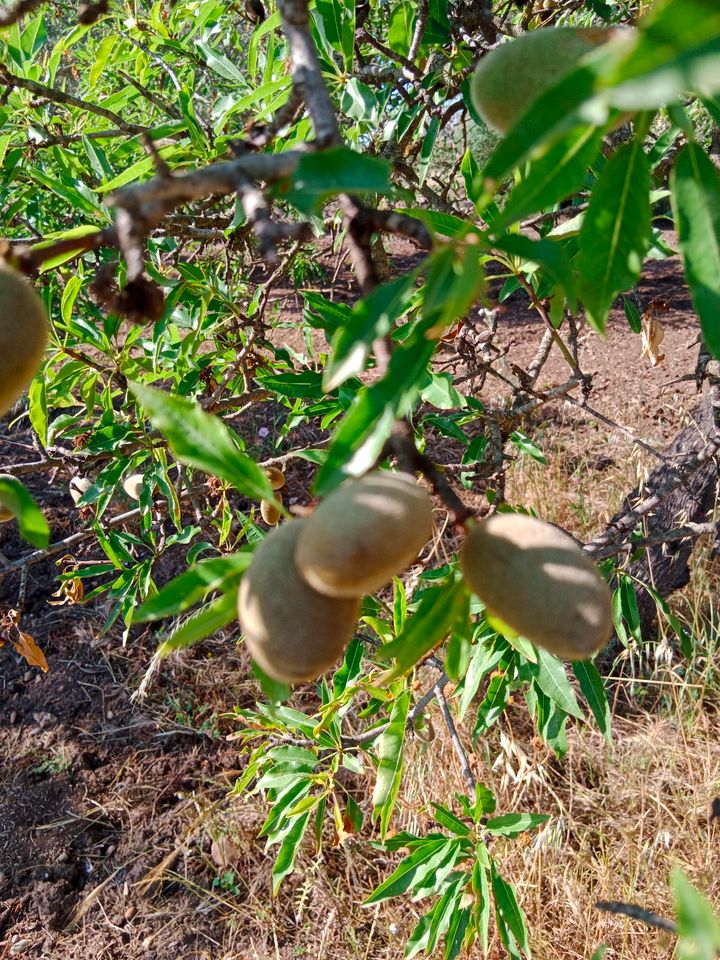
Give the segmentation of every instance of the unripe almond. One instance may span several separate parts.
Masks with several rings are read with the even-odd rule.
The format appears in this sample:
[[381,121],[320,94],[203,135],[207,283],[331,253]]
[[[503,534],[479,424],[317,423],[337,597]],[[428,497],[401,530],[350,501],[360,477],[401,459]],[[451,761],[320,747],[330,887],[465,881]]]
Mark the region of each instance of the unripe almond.
[[285,475],[280,469],[273,467],[265,467],[265,473],[270,483],[272,489],[275,490],[281,489],[285,484],[286,480]]
[[505,134],[540,95],[560,80],[564,74],[573,69],[581,58],[596,46],[604,43],[619,33],[611,28],[594,27],[582,28],[565,26],[543,28],[529,31],[497,47],[479,61],[471,81],[471,98],[478,112],[488,125]]
[[44,305],[33,288],[24,277],[0,260],[0,415],[4,414],[24,392],[39,368],[48,339],[48,322]]
[[315,679],[336,663],[351,639],[360,609],[360,601],[330,598],[317,593],[299,575],[293,562],[298,539],[309,520],[292,520],[269,533],[256,551],[251,564],[241,582],[238,599],[239,620],[251,655],[266,674],[279,681],[291,683]]
[[69,485],[69,492],[76,506],[82,497],[92,485],[92,481],[85,477],[79,476],[71,478]]
[[403,473],[378,472],[346,483],[332,493],[317,507],[300,536],[295,560],[299,572],[314,589],[333,597],[358,597],[380,589],[412,562],[432,535],[433,522],[432,503],[428,493],[413,477]]
[[135,500],[139,500],[142,492],[144,478],[143,474],[134,474],[127,478],[123,482],[123,488],[129,497]]
[[[271,501],[263,499],[260,504],[260,511],[262,518],[268,526],[273,526],[277,525],[282,514],[280,508],[278,507]],[[282,499],[278,496],[278,500],[282,503]]]
[[535,518],[519,514],[498,514],[479,523],[471,529],[460,552],[460,564],[468,585],[485,603],[489,612],[496,615],[512,629],[532,642],[559,657],[571,660],[588,658],[607,642],[612,632],[612,608],[609,588],[592,562],[569,535],[556,526]]

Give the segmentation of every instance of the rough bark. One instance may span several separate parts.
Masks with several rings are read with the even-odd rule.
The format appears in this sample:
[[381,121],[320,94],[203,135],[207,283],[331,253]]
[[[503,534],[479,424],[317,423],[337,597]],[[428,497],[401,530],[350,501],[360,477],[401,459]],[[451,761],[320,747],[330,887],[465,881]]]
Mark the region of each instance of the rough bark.
[[[673,471],[701,456],[708,446],[717,444],[720,433],[720,381],[717,375],[720,370],[712,370],[707,391],[690,415],[690,422],[674,439],[665,452],[670,463],[662,462],[650,475],[642,489],[637,488],[630,493],[608,525],[610,531],[615,522],[651,493],[667,485]],[[712,520],[718,495],[720,456],[716,454],[689,473],[683,483],[671,492],[645,519],[645,535],[651,537],[681,526],[686,523],[705,523]],[[630,564],[629,572],[640,580],[650,583],[664,599],[690,582],[690,560],[696,541],[688,538],[646,547],[642,558]],[[639,586],[636,590],[643,637],[651,637],[656,622],[657,612],[655,600]],[[619,641],[614,641],[602,659],[612,658],[619,650]],[[717,551],[720,546],[720,531],[713,547]]]

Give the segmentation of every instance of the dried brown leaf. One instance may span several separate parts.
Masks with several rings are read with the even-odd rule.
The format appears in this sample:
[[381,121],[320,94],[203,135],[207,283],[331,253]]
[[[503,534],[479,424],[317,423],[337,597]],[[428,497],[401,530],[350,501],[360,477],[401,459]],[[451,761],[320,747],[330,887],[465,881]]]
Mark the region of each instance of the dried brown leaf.
[[44,672],[49,672],[49,666],[44,654],[31,635],[18,631],[19,639],[12,641],[17,653],[24,657],[29,666],[39,667]]

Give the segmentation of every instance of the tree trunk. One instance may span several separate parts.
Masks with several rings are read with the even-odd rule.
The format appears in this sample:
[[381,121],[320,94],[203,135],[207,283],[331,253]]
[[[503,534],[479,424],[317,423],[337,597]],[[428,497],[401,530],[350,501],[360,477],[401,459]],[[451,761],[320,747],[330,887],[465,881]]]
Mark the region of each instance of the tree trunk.
[[[668,462],[663,462],[653,470],[642,489],[636,488],[623,502],[619,511],[610,521],[607,531],[611,531],[615,522],[645,498],[671,482],[675,471],[684,469],[707,450],[709,444],[716,445],[720,435],[720,364],[713,362],[710,380],[710,388],[690,415],[691,423],[676,436],[665,452]],[[703,523],[712,519],[718,493],[719,458],[717,453],[690,471],[683,483],[676,487],[644,520],[645,536],[652,537],[674,529],[686,523]],[[690,560],[695,541],[687,538],[646,547],[641,559],[630,565],[629,572],[640,580],[650,583],[664,599],[690,582]],[[658,615],[655,600],[639,585],[636,591],[643,637],[650,638]],[[608,665],[621,648],[616,638],[603,655],[603,662]],[[720,547],[720,531],[716,536],[714,551]]]

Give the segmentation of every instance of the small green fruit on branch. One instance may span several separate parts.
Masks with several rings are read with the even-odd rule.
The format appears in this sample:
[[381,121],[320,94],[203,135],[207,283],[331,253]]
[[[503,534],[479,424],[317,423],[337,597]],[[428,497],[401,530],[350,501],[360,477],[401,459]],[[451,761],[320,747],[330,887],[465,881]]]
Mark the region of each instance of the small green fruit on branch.
[[331,494],[319,505],[301,533],[295,559],[299,573],[314,589],[332,597],[356,597],[379,590],[414,560],[423,546],[432,537],[433,523],[432,502],[426,490],[410,475],[403,473],[378,472],[346,483]]
[[251,565],[241,583],[238,600],[238,615],[248,648],[253,658],[269,676],[281,682],[292,683],[316,679],[337,661],[350,641],[359,615],[360,602],[357,598],[339,599],[325,596],[312,589],[299,574],[295,565],[296,544],[310,520],[294,520],[273,530],[257,549]]
[[77,505],[87,491],[92,486],[92,482],[86,477],[78,476],[72,478],[69,483],[69,491],[74,503]]
[[551,27],[531,31],[496,48],[481,59],[473,75],[471,86],[471,97],[478,112],[486,123],[501,133],[507,133],[540,95],[551,87],[573,68],[584,55],[613,37],[618,32],[610,28]]
[[495,515],[472,526],[460,553],[460,564],[468,585],[485,603],[489,611],[518,633],[556,656],[570,660],[586,659],[609,641],[612,630],[612,608],[610,590],[592,562],[568,534],[552,524],[526,515],[505,513]]
[[38,371],[48,340],[48,319],[43,303],[27,280],[0,259],[0,416],[8,411],[25,390]]

